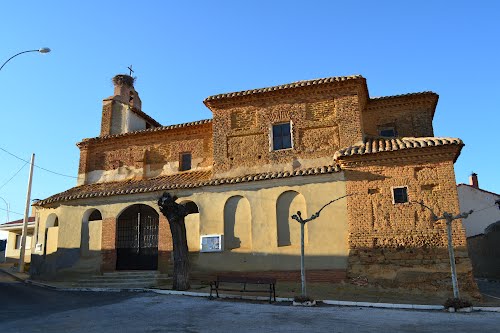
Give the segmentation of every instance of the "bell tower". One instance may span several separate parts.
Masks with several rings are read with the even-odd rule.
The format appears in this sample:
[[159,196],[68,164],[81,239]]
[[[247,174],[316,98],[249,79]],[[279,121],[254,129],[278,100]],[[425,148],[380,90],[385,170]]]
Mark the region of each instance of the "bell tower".
[[102,118],[101,125],[101,131],[100,136],[119,134],[145,129],[152,126],[146,118],[141,110],[142,104],[140,97],[134,87],[135,80],[132,76],[124,74],[119,74],[113,77],[112,81],[114,85],[114,91],[113,95],[103,100]]

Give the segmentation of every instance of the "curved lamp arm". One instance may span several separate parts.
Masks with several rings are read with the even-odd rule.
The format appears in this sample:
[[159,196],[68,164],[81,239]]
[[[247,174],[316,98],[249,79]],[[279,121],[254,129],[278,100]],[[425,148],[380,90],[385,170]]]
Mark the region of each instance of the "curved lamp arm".
[[48,53],[51,51],[50,48],[47,48],[46,47],[42,48],[33,50],[29,50],[21,52],[18,53],[9,58],[8,60],[4,62],[0,68],[0,70],[12,59],[17,56],[26,53],[33,52]]

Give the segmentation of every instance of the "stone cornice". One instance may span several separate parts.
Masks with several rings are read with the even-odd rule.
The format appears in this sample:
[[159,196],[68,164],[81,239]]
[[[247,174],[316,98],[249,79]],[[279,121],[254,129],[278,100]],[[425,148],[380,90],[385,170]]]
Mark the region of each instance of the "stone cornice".
[[211,110],[221,107],[223,108],[228,106],[245,104],[251,101],[286,97],[292,95],[299,95],[306,94],[308,95],[339,90],[339,88],[348,88],[357,93],[360,85],[364,86],[366,91],[366,79],[359,75],[352,75],[354,76],[335,77],[304,81],[300,81],[288,84],[258,89],[248,90],[230,93],[215,95],[209,97],[204,100],[204,104]]
[[366,110],[368,112],[373,111],[381,109],[410,106],[425,105],[432,109],[434,115],[437,104],[440,95],[430,91],[425,91],[427,92],[422,92],[382,97],[370,98]]
[[212,123],[212,119],[206,119],[193,122],[157,127],[125,133],[109,135],[91,138],[87,138],[76,144],[80,149],[94,143],[103,142],[110,139],[126,137],[157,132],[161,132],[192,127],[204,125]]
[[459,145],[451,146],[435,146],[409,150],[389,151],[381,152],[376,154],[345,156],[337,158],[336,162],[344,169],[354,168],[358,166],[372,165],[374,164],[381,165],[394,165],[394,163],[413,163],[418,164],[427,159],[432,160],[452,160],[454,163],[458,157],[463,146],[463,144]]

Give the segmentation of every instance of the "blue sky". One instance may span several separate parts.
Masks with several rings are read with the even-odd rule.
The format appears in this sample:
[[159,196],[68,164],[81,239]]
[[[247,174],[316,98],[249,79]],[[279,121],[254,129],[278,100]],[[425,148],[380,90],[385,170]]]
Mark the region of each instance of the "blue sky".
[[[36,152],[36,165],[73,177],[77,176],[79,151],[75,144],[84,138],[99,136],[102,100],[113,93],[111,78],[132,64],[137,77],[136,86],[143,103],[143,110],[164,125],[211,118],[211,113],[202,103],[203,99],[214,94],[257,88],[321,77],[361,74],[367,79],[370,97],[432,90],[440,95],[434,122],[435,136],[460,137],[466,144],[455,166],[457,183],[466,183],[471,172],[478,172],[480,187],[499,193],[497,132],[499,120],[500,1],[171,1],[89,1],[83,2],[41,1],[6,2],[2,6],[0,62],[21,51],[46,47],[53,49],[50,54],[28,53],[14,58],[0,72],[1,120],[0,147],[26,160]],[[28,165],[0,150],[0,196],[10,203],[11,220],[23,217],[26,192]],[[44,198],[74,186],[77,179],[52,174],[35,168],[32,198]],[[0,210],[0,223],[6,220],[6,211]],[[0,199],[0,209],[6,209],[4,204]],[[21,168],[21,172],[5,184]]]

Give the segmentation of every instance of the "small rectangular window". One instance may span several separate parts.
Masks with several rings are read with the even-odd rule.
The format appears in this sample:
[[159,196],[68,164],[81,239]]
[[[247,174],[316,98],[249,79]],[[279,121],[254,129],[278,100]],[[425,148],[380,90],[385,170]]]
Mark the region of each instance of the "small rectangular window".
[[15,244],[15,249],[20,249],[21,245],[21,243],[22,235],[17,235],[16,233]]
[[383,128],[379,128],[379,135],[382,137],[396,137],[396,131],[394,127],[381,127]]
[[286,149],[292,148],[291,129],[290,123],[276,124],[272,126],[272,134],[273,146],[273,150],[277,150]]
[[406,203],[408,202],[408,198],[407,187],[394,187],[393,190],[393,203],[395,204],[402,203]]
[[182,153],[180,157],[180,171],[184,171],[192,169],[191,168],[191,153]]

